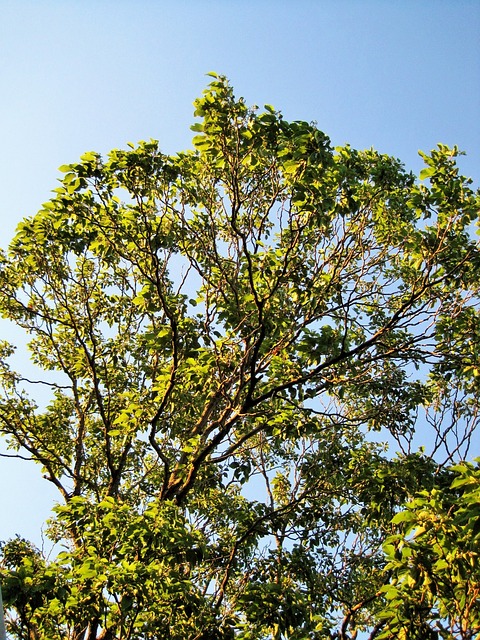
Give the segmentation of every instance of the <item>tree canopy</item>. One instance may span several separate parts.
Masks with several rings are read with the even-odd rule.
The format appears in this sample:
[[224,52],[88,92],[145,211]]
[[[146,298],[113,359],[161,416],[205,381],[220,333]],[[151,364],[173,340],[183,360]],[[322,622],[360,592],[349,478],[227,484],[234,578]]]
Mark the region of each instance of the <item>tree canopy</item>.
[[60,494],[46,533],[56,549],[50,558],[21,537],[3,543],[0,577],[11,637],[32,640],[263,639],[324,640],[435,638],[472,640],[480,634],[479,497],[480,469],[470,449],[478,422],[480,379],[480,252],[475,235],[480,197],[457,167],[458,150],[441,144],[424,158],[419,180],[396,159],[375,151],[333,146],[314,123],[288,122],[273,107],[251,108],[235,97],[228,80],[216,75],[195,105],[193,150],[164,155],[155,140],[112,151],[106,159],[91,151],[66,167],[54,197],[34,216],[23,221],[0,263],[0,313],[28,334],[30,355],[39,376],[35,378],[12,369],[13,345],[0,344],[0,430],[13,455],[34,460]]

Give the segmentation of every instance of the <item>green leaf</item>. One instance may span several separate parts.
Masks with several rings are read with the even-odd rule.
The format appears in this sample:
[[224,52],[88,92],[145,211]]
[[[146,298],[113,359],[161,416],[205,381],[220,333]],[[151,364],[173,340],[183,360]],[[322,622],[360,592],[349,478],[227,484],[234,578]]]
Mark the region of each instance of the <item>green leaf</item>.
[[392,524],[409,523],[416,520],[416,516],[414,512],[410,511],[404,511],[397,513],[391,520]]
[[437,168],[433,167],[427,167],[423,169],[420,172],[419,176],[421,180],[424,180],[431,177],[435,174]]

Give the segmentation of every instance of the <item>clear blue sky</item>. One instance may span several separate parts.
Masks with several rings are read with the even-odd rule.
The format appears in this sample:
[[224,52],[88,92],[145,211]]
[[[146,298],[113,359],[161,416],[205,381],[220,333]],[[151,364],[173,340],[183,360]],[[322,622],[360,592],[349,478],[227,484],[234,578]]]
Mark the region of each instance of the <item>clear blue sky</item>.
[[[34,214],[56,185],[58,165],[74,161],[86,150],[106,151],[142,139],[158,138],[167,153],[189,147],[192,103],[208,82],[204,74],[212,69],[229,77],[236,90],[252,104],[273,103],[289,119],[315,120],[337,145],[348,142],[356,148],[373,147],[402,159],[409,168],[419,170],[418,149],[429,150],[439,142],[457,145],[468,153],[461,166],[478,184],[480,176],[480,2],[476,0],[211,0],[115,0],[0,0],[0,246],[5,247],[22,217]],[[40,528],[56,495],[32,464],[0,459],[0,541],[18,533],[41,544]],[[12,335],[4,323],[0,323],[0,338]]]

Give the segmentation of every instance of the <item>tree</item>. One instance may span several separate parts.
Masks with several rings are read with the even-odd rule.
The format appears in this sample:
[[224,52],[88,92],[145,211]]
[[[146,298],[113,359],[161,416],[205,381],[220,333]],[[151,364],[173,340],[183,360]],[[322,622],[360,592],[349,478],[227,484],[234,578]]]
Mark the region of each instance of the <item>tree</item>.
[[[61,167],[64,176],[53,197],[37,215],[22,222],[7,252],[1,256],[0,306],[3,316],[28,332],[31,358],[39,371],[37,379],[16,373],[8,362],[14,347],[2,342],[0,429],[14,455],[33,459],[60,494],[47,534],[62,550],[50,560],[21,537],[3,544],[2,583],[12,637],[44,640],[207,639],[353,639],[362,630],[372,639],[397,635],[387,610],[396,569],[390,555],[399,515],[420,489],[424,496],[448,489],[451,464],[465,458],[478,421],[480,253],[473,235],[480,199],[456,167],[457,150],[441,145],[427,156],[418,182],[394,157],[332,145],[313,123],[287,121],[268,104],[262,112],[237,99],[225,77],[215,76],[201,98],[195,101],[194,150],[170,156],[161,153],[155,140],[112,152],[106,160],[90,151],[78,163]],[[428,451],[417,446],[418,435]]]

